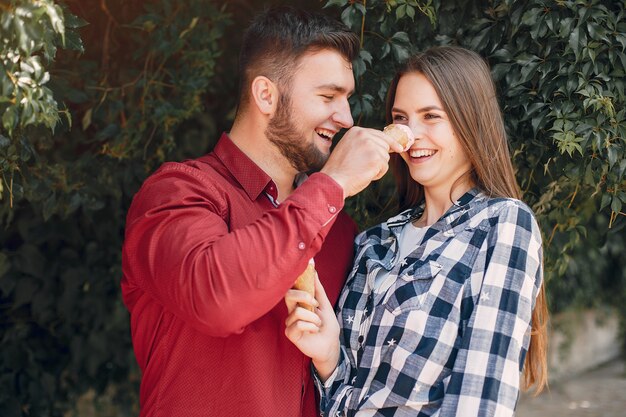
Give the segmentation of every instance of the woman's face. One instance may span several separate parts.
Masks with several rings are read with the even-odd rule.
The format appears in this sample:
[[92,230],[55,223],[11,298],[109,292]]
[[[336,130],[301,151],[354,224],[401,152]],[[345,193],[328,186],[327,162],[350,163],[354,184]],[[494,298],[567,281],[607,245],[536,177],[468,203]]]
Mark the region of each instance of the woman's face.
[[456,135],[440,100],[432,84],[420,73],[412,72],[402,76],[398,83],[392,111],[393,123],[408,125],[414,133],[416,141],[408,151],[401,154],[408,167],[411,177],[423,186],[426,192],[430,190],[449,194],[454,183],[459,177],[470,170],[471,164]]

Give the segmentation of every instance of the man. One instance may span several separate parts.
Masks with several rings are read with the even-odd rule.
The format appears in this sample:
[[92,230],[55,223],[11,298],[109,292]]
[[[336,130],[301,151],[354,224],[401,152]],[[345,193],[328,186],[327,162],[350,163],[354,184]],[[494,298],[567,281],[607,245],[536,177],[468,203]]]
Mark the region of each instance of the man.
[[[284,324],[287,312],[283,297],[313,256],[318,274],[332,301],[336,300],[352,262],[355,225],[341,210],[346,197],[353,195],[386,172],[390,150],[401,150],[379,131],[352,127],[330,155],[332,140],[337,131],[354,125],[347,100],[355,85],[350,63],[358,52],[358,39],[346,27],[326,17],[286,8],[270,9],[256,18],[246,33],[240,61],[241,90],[237,115],[230,133],[223,134],[212,153],[198,159],[181,163],[166,163],[144,183],[129,209],[123,255],[123,298],[131,314],[131,328],[135,353],[143,374],[140,393],[141,416],[316,416],[316,403],[310,375],[310,361],[284,337]],[[319,170],[305,179],[299,174]]]

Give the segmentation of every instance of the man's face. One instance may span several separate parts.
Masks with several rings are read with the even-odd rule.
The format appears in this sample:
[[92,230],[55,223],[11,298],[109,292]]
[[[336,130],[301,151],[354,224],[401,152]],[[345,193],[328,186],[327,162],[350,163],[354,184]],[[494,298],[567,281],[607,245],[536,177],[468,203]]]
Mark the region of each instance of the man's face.
[[323,50],[308,53],[301,57],[291,80],[290,91],[282,91],[276,112],[268,124],[265,133],[269,140],[274,144],[297,171],[302,172],[321,169],[329,156],[334,135],[343,128],[350,128],[353,124],[348,99],[354,88],[354,81],[351,64],[340,54],[332,50]]

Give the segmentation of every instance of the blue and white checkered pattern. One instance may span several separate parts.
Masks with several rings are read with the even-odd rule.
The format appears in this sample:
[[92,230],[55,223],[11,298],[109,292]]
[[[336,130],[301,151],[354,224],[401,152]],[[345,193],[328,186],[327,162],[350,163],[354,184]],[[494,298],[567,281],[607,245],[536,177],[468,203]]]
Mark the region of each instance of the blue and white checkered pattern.
[[[531,314],[543,278],[541,233],[530,208],[516,199],[489,198],[474,188],[458,200],[438,222],[430,226],[421,244],[404,259],[396,259],[398,235],[403,227],[421,215],[423,206],[408,210],[382,224],[361,233],[356,239],[356,262],[338,304],[342,350],[340,363],[334,375],[324,385],[315,381],[322,395],[321,408],[326,416],[446,416],[512,416],[518,399],[520,375],[529,343]],[[381,267],[390,272],[394,282],[379,293],[373,289],[375,276]]]

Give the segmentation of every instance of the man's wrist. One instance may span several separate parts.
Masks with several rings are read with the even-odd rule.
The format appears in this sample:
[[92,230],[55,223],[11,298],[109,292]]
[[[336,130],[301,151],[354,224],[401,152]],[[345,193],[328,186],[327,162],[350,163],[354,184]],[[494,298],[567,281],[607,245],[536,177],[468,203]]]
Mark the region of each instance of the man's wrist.
[[345,182],[342,180],[341,175],[338,175],[331,172],[327,172],[323,169],[319,172],[323,174],[324,174],[335,182],[341,189],[343,193],[343,197],[344,201],[347,195]]

